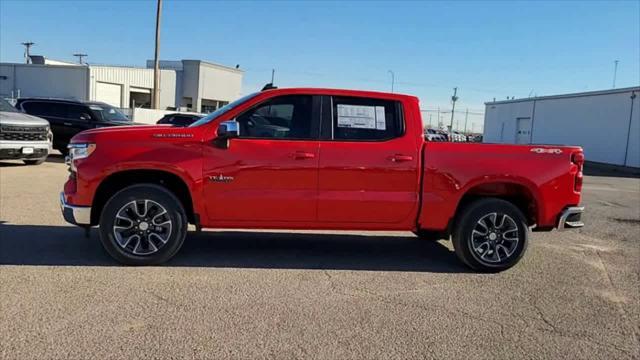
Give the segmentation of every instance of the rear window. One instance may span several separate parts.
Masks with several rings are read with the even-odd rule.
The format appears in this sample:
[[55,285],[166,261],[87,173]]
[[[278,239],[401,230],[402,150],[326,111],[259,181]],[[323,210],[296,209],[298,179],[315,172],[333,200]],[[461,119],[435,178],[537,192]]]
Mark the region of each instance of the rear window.
[[333,97],[333,120],[333,139],[338,140],[369,141],[379,141],[386,140],[398,137],[402,135],[404,131],[404,124],[401,107],[400,103],[395,101],[350,97]]

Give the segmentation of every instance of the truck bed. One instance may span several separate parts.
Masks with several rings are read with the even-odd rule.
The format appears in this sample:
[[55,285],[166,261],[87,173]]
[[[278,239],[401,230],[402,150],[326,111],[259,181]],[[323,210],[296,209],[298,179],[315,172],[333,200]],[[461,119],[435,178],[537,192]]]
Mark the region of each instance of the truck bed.
[[542,229],[554,227],[563,208],[580,204],[580,192],[576,190],[576,178],[582,176],[578,165],[572,162],[573,154],[582,154],[582,148],[575,146],[491,144],[471,143],[426,142],[423,148],[423,182],[421,211],[418,220],[418,225],[423,229],[443,230],[447,229],[460,203],[476,196],[486,196],[509,197],[524,196],[532,200],[527,210],[533,224]]

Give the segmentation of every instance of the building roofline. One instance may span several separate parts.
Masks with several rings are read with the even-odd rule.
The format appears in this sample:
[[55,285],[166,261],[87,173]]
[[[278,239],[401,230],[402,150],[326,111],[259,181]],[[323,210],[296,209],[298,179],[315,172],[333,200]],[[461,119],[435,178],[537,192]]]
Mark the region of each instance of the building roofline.
[[531,101],[547,100],[554,99],[569,98],[591,96],[603,95],[610,94],[621,93],[633,91],[640,91],[640,86],[635,86],[633,87],[622,88],[614,89],[604,90],[574,93],[554,95],[525,98],[508,100],[485,102],[485,106],[503,104],[524,102]]
[[244,73],[244,70],[237,68],[219,64],[210,62],[208,61],[192,59],[183,59],[182,62],[195,62],[206,65],[212,67],[239,73]]
[[0,62],[0,65],[9,66],[18,66],[39,67],[48,67],[69,68],[85,68],[85,69],[90,66],[86,64],[73,64],[69,65],[55,64],[27,64],[23,63],[7,62]]

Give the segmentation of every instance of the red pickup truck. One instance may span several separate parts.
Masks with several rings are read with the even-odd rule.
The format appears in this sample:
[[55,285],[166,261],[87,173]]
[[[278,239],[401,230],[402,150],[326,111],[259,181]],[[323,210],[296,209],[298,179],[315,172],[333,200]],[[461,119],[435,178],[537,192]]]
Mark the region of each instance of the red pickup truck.
[[425,142],[418,98],[407,95],[362,91],[296,88],[266,90],[248,95],[217,110],[187,127],[155,126],[129,126],[89,130],[76,135],[69,146],[70,175],[60,199],[65,221],[84,227],[99,225],[101,242],[108,253],[122,263],[136,265],[159,264],[174,256],[184,241],[189,223],[201,228],[231,228],[411,231],[423,239],[452,239],[456,254],[466,265],[478,271],[500,271],[515,265],[523,255],[527,246],[529,229],[540,231],[582,226],[580,202],[584,156],[581,148],[572,146],[522,146],[469,143]]

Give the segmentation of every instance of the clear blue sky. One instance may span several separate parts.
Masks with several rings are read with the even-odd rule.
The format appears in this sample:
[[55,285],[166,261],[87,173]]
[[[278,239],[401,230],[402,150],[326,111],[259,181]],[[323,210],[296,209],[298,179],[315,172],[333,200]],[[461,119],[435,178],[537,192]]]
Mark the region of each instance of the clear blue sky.
[[[519,97],[605,89],[612,87],[614,60],[619,59],[617,88],[640,84],[640,1],[499,2],[292,2],[222,2],[165,0],[163,10],[161,59],[202,59],[233,66],[238,63],[245,71],[244,92],[254,91],[269,81],[272,67],[276,69],[276,86],[313,86],[390,90],[390,70],[395,71],[397,92],[411,93],[420,97],[423,107],[449,109],[452,87],[459,87],[458,109],[482,113],[484,101],[511,96]],[[23,48],[19,43],[28,40],[35,42],[32,53],[62,60],[73,60],[73,52],[89,53],[88,62],[144,66],[145,60],[152,58],[155,20],[155,1],[24,1],[0,0],[0,61],[22,62]],[[474,115],[469,118],[480,125],[482,116]]]

